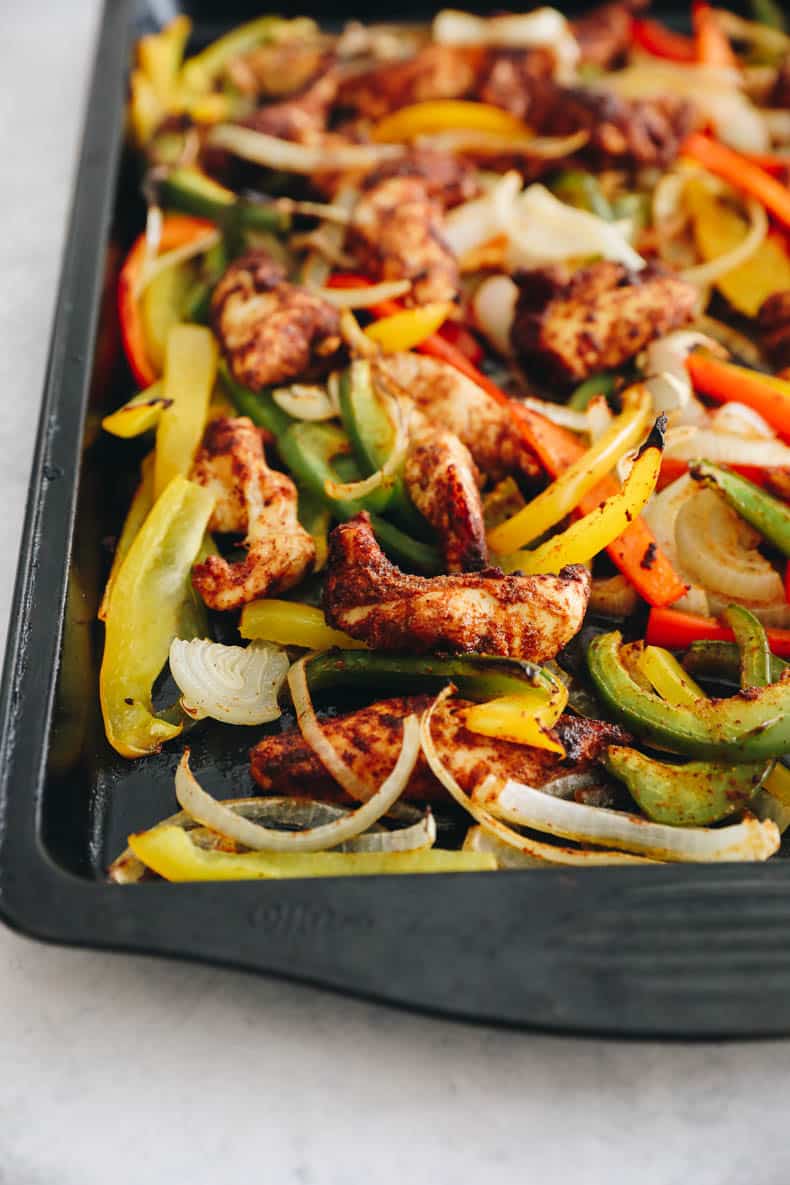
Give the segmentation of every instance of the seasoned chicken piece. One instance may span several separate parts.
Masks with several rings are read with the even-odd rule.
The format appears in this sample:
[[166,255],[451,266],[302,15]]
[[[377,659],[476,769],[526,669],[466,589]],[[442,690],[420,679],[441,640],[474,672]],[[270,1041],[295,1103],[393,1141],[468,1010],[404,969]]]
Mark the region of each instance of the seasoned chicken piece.
[[[440,756],[468,795],[489,774],[521,781],[538,788],[569,771],[585,772],[603,756],[607,745],[628,743],[628,736],[617,726],[563,714],[553,732],[567,750],[565,760],[555,753],[473,733],[464,726],[463,713],[470,706],[467,700],[451,699],[438,706],[432,719],[432,733]],[[419,714],[431,704],[432,695],[417,695],[384,700],[345,716],[323,720],[323,731],[358,776],[366,780],[373,793],[393,768],[401,743],[403,719],[411,713]],[[343,797],[342,789],[330,778],[322,764],[296,729],[262,739],[250,752],[253,777],[265,792],[327,799]],[[431,801],[444,799],[447,793],[431,772],[422,753],[404,792],[406,798]]]
[[459,292],[459,273],[455,256],[442,237],[443,212],[440,203],[430,196],[425,182],[414,176],[393,176],[382,180],[363,190],[354,212],[348,246],[356,255],[362,270],[383,280],[411,279],[413,285],[409,297],[411,303],[419,305],[435,301],[453,301]]
[[378,64],[370,70],[350,77],[341,84],[338,100],[339,105],[369,119],[377,121],[394,110],[421,101],[460,98],[472,93],[483,57],[483,51],[474,47],[460,47],[432,44],[420,50],[415,56],[404,61]]
[[485,567],[488,558],[482,503],[479,488],[479,476],[468,449],[453,433],[424,421],[413,430],[404,466],[403,477],[410,496],[417,509],[437,531],[448,572],[474,571]]
[[535,480],[541,472],[538,463],[521,439],[507,407],[451,365],[421,354],[405,352],[385,356],[375,362],[375,372],[379,381],[385,385],[389,381],[399,395],[408,395],[429,421],[454,433],[469,450],[478,469],[492,481],[497,481],[510,474],[518,474]]
[[453,153],[431,148],[411,148],[402,155],[382,163],[365,177],[365,187],[372,190],[382,181],[395,177],[416,177],[423,182],[428,196],[440,202],[445,209],[478,196],[479,190],[474,165]]
[[248,96],[280,98],[302,92],[320,75],[326,73],[333,61],[321,41],[311,42],[299,38],[278,43],[274,42],[256,47],[248,53],[234,57],[229,63],[227,69],[228,77],[237,90]]
[[296,141],[308,140],[325,130],[328,116],[337,93],[338,81],[334,70],[320,76],[299,94],[260,107],[251,115],[239,121],[243,126],[278,138]]
[[590,593],[590,573],[581,564],[564,568],[559,575],[505,575],[498,569],[426,578],[402,573],[381,553],[366,512],[335,528],[331,535],[324,603],[327,621],[375,649],[401,649],[415,651],[476,652],[542,661],[552,658],[581,628]]
[[690,321],[698,296],[697,288],[681,279],[649,268],[635,274],[613,261],[599,261],[569,277],[559,268],[538,269],[515,276],[520,290],[510,337],[514,348],[526,370],[545,381],[566,385],[577,383],[602,370],[615,369],[640,351],[651,341]]
[[190,479],[212,490],[218,498],[208,529],[223,532],[245,532],[246,559],[233,565],[219,556],[211,555],[193,569],[193,584],[209,607],[218,610],[233,610],[259,597],[287,589],[300,581],[311,570],[315,557],[314,541],[297,520],[297,489],[287,475],[269,468],[264,457],[261,434],[247,417],[217,419],[208,424]]
[[309,291],[286,281],[284,271],[264,250],[256,249],[248,252],[230,265],[215,288],[212,300],[212,319],[221,347],[233,375],[238,382],[256,391],[297,378],[317,377],[332,368],[341,346],[339,313],[334,307]]
[[625,2],[604,3],[571,23],[572,30],[581,50],[581,63],[609,69],[623,61],[631,45],[632,14],[647,7],[650,0],[629,0]]
[[521,119],[526,119],[539,84],[551,82],[557,64],[554,55],[548,49],[514,49],[498,48],[488,51],[478,82],[475,96],[478,100],[504,109]]
[[790,290],[774,293],[765,300],[760,308],[758,321],[766,353],[777,369],[790,368]]

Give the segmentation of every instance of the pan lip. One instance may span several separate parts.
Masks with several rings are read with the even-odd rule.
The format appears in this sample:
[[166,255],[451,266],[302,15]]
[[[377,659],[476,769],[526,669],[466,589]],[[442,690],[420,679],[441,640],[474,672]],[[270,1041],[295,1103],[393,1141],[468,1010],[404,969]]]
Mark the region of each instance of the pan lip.
[[[140,884],[134,892],[72,873],[55,861],[39,834],[45,766],[73,534],[88,383],[97,332],[101,271],[115,199],[121,154],[126,72],[133,32],[133,0],[104,0],[67,231],[8,635],[0,704],[0,919],[40,940],[204,961],[323,985],[333,990],[461,1019],[584,1035],[718,1039],[790,1035],[790,954],[778,937],[790,921],[790,860],[763,865],[527,870],[519,872],[334,879],[206,885]],[[707,1014],[699,1005],[699,984],[707,980],[699,952],[707,953],[722,987]],[[666,958],[676,970],[675,990],[660,966]],[[457,976],[437,964],[455,960]],[[649,971],[651,933],[656,967]]]

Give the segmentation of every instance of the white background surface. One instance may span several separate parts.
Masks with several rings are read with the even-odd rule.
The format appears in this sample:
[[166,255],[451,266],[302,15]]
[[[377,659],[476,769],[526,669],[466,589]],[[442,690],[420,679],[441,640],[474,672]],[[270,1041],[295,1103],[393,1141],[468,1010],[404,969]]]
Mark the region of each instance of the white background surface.
[[[0,928],[0,1185],[225,1185],[423,1185],[483,1185],[486,1181],[588,1185],[785,1185],[790,1178],[790,1142],[787,1137],[789,1045],[782,1043],[734,1045],[668,1045],[570,1040],[497,1031],[416,1017],[302,988],[228,972],[37,945]],[[0,418],[0,628],[5,631],[88,67],[98,7],[96,0],[0,2]]]

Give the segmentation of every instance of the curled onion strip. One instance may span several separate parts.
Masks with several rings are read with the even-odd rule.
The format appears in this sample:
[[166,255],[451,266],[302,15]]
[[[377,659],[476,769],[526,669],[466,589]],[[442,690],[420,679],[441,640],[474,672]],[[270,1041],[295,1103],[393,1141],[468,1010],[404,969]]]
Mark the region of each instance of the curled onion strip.
[[705,263],[684,270],[681,274],[683,279],[700,287],[706,287],[747,261],[757,250],[765,239],[769,228],[768,216],[763,205],[751,197],[746,204],[750,222],[750,227],[744,238],[731,250]]
[[190,640],[174,639],[170,648],[169,658],[171,673],[182,694],[181,703],[185,712],[194,719],[209,717],[232,725],[258,725],[277,719],[281,714],[277,699],[289,666],[288,657],[281,648],[267,642],[252,642],[248,647],[224,645],[206,639],[196,638]]
[[559,404],[529,396],[521,401],[523,405],[540,413],[546,419],[560,426],[578,433],[589,433],[589,423],[586,411],[578,410]]
[[313,422],[325,421],[339,416],[339,401],[334,390],[328,385],[326,391],[323,387],[304,384],[293,384],[289,387],[276,389],[272,393],[272,399],[278,406],[293,418]]
[[517,158],[546,160],[563,159],[582,149],[589,140],[589,132],[583,130],[560,136],[517,136],[472,129],[454,129],[449,131],[419,136],[415,141],[416,147],[459,153],[470,152],[479,157],[505,155],[510,159]]
[[193,240],[147,261],[141,269],[140,275],[134,290],[135,297],[139,299],[143,292],[158,275],[169,268],[174,267],[208,251],[221,241],[221,231],[212,229]]
[[742,822],[721,828],[675,827],[651,822],[640,816],[601,807],[594,807],[554,797],[521,783],[509,781],[502,788],[488,794],[485,801],[496,815],[512,823],[581,842],[603,844],[666,861],[688,862],[765,861],[778,850],[781,834],[774,823],[747,817]]
[[[654,862],[642,857],[620,852],[608,851],[592,852],[541,843],[514,831],[467,795],[441,760],[436,749],[431,732],[431,722],[434,711],[454,690],[449,685],[435,699],[423,714],[420,725],[423,752],[433,773],[460,806],[470,814],[478,824],[508,847],[539,861],[572,866],[588,866],[616,864],[641,864]],[[487,778],[481,786],[481,790],[496,779]]]
[[410,412],[409,407],[404,408],[400,400],[390,393],[382,390],[381,394],[384,400],[386,412],[395,432],[392,448],[382,467],[364,479],[352,482],[341,482],[329,479],[325,483],[325,492],[329,497],[339,500],[360,498],[386,485],[391,485],[405,458],[409,442],[409,430]]
[[781,578],[769,561],[756,549],[761,535],[745,523],[715,489],[701,489],[691,495],[680,507],[675,523],[675,535],[679,559],[685,570],[703,587],[724,596],[752,602],[773,602],[784,599]]
[[367,358],[377,358],[381,352],[379,346],[369,337],[364,332],[350,309],[345,308],[340,311],[340,330],[343,340],[350,350],[353,356]]
[[710,429],[699,429],[684,426],[670,429],[666,436],[665,457],[688,461],[703,458],[714,463],[747,465],[763,468],[782,468],[790,466],[790,448],[777,439],[770,440],[727,433]]
[[209,135],[209,142],[215,146],[223,148],[242,158],[271,169],[308,175],[316,173],[371,168],[379,163],[402,155],[403,147],[387,144],[347,144],[334,147],[317,145],[309,146],[286,140],[239,126],[225,124],[214,127]]
[[386,301],[401,298],[411,290],[411,282],[407,280],[395,280],[365,287],[344,289],[332,288],[319,288],[318,293],[324,300],[338,308],[367,308]]
[[358,808],[331,822],[295,832],[267,828],[242,817],[203,790],[189,768],[189,749],[184,750],[175,778],[176,795],[180,805],[192,818],[253,850],[289,852],[314,852],[333,848],[353,838],[369,827],[387,812],[402,792],[413,770],[420,752],[418,719],[412,715],[404,721],[402,746],[394,768],[375,793]]

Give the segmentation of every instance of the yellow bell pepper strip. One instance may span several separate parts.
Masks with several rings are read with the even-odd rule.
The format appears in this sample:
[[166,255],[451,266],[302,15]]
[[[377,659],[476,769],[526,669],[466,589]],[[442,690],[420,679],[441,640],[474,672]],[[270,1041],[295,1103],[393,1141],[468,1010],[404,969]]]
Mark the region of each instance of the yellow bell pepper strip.
[[161,413],[169,404],[165,398],[161,381],[157,381],[149,387],[133,396],[128,402],[102,420],[102,428],[111,434],[124,439],[136,437],[153,428],[158,424]]
[[448,302],[437,302],[401,311],[382,318],[367,327],[364,331],[365,335],[380,346],[384,353],[391,353],[411,350],[434,335],[450,314],[454,306]]
[[383,118],[373,129],[373,139],[378,142],[399,142],[411,140],[422,135],[457,129],[490,133],[506,136],[530,137],[530,130],[524,122],[501,108],[481,102],[447,99],[437,99],[416,103],[402,108]]
[[[627,529],[607,547],[609,557],[642,597],[651,605],[670,605],[682,596],[687,589],[641,516],[631,522]],[[552,423],[531,408],[512,402],[511,411],[525,441],[551,476],[557,477],[583,453],[583,446],[575,436],[566,429]],[[608,477],[581,499],[580,512],[587,514],[598,506],[602,500],[616,493],[619,488],[614,478]]]
[[152,687],[166,661],[173,638],[177,636],[184,605],[191,593],[190,572],[214,506],[211,492],[176,475],[158,499],[139,530],[114,579],[106,617],[105,644],[100,676],[100,698],[107,740],[122,756],[133,758],[157,751],[164,742],[179,734],[181,727],[155,717],[151,700]]
[[472,732],[550,751],[565,757],[565,748],[547,731],[554,725],[567,704],[568,689],[558,679],[550,693],[540,688],[529,689],[517,694],[502,696],[467,709],[464,713],[464,725]]
[[191,32],[191,22],[187,16],[181,14],[174,19],[158,33],[146,35],[139,40],[137,47],[138,66],[150,80],[158,99],[166,110],[177,99],[178,77],[186,45]]
[[187,299],[193,287],[193,281],[188,267],[175,263],[153,276],[140,295],[140,311],[148,356],[157,372],[163,372],[168,335],[173,326],[186,319],[185,310]]
[[157,430],[154,481],[154,496],[158,497],[175,475],[188,476],[206,423],[209,404],[216,377],[218,354],[215,338],[207,328],[194,325],[178,325],[172,328],[168,337],[162,392],[169,405],[161,414]]
[[244,605],[238,628],[243,639],[268,641],[281,645],[291,645],[319,651],[337,647],[344,649],[366,649],[365,644],[349,637],[343,632],[327,625],[323,611],[319,608],[298,602],[266,598]]
[[785,806],[790,807],[790,771],[782,763],[777,763],[767,776],[763,784],[763,789]]
[[522,550],[497,559],[503,569],[510,572],[520,570],[526,574],[557,573],[566,565],[587,562],[617,539],[640,514],[655,489],[660,470],[663,445],[663,423],[666,417],[660,417],[641,450],[621,489],[584,517],[534,550]]
[[721,360],[699,352],[693,352],[686,360],[686,367],[695,389],[721,403],[734,401],[743,403],[757,411],[786,441],[790,441],[790,382]]
[[231,59],[249,52],[258,46],[272,40],[308,38],[314,37],[317,31],[315,22],[308,18],[284,19],[276,15],[268,15],[252,20],[236,27],[187,61],[181,71],[181,83],[189,96],[198,96],[207,93]]
[[407,852],[347,852],[325,851],[313,853],[252,852],[231,853],[201,848],[193,843],[188,832],[176,825],[161,825],[141,834],[129,836],[128,843],[135,856],[150,869],[167,880],[177,882],[246,880],[453,872],[492,871],[496,870],[496,860],[491,854],[437,849]]
[[152,82],[141,69],[136,69],[131,72],[130,83],[130,96],[128,113],[130,133],[137,146],[142,147],[150,141],[163,118],[163,111]]
[[141,465],[141,480],[134,494],[116,545],[111,568],[97,616],[99,620],[106,621],[112,589],[121,565],[149,512],[153,504],[153,487],[154,455],[152,451],[144,459]]
[[647,645],[641,651],[638,662],[640,670],[662,698],[672,705],[692,707],[706,698],[705,694],[673,655],[663,648]]
[[[783,237],[774,232],[769,234],[748,260],[724,274],[715,281],[715,286],[736,310],[750,317],[756,316],[765,299],[774,293],[790,289],[790,260]],[[696,245],[704,260],[712,260],[731,252],[746,237],[749,227],[747,220],[720,197],[712,193],[702,182],[692,179],[687,184],[684,191],[684,201],[692,219]]]
[[542,535],[578,506],[583,496],[611,471],[622,457],[643,438],[648,425],[652,408],[651,396],[643,384],[638,384],[624,393],[622,413],[615,418],[606,432],[547,488],[515,515],[488,533],[488,544],[494,552],[506,554],[526,545]]
[[[150,386],[159,375],[149,356],[138,294],[140,277],[147,255],[146,237],[144,232],[135,241],[127,256],[119,276],[117,294],[119,319],[124,350],[131,369],[138,384],[144,388]],[[207,234],[215,227],[206,220],[178,214],[168,214],[163,219],[160,246],[161,253],[170,251]]]

